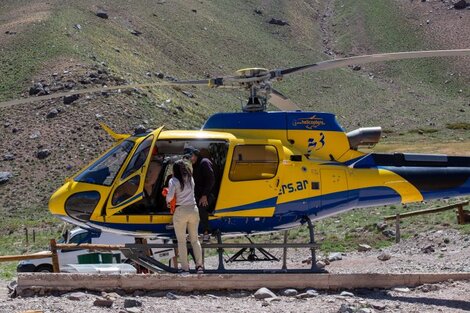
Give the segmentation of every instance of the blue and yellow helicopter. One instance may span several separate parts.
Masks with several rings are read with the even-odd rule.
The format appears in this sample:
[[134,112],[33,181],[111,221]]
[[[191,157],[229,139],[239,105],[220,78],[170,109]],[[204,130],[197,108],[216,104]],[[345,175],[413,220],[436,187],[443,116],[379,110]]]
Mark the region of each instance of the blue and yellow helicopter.
[[[470,49],[453,50],[404,52],[361,56],[330,60],[298,67],[274,70],[255,68],[239,70],[236,75],[206,79],[156,83],[75,91],[74,94],[117,89],[150,86],[201,85],[217,88],[244,88],[250,93],[248,102],[240,113],[219,113],[210,117],[199,131],[158,129],[134,135],[115,133],[104,125],[105,130],[116,140],[116,144],[77,174],[67,180],[50,198],[49,209],[54,216],[76,225],[140,236],[175,236],[171,224],[172,218],[161,193],[169,176],[172,160],[183,157],[188,146],[199,149],[202,155],[212,160],[217,179],[213,193],[216,199],[214,212],[210,219],[211,228],[223,234],[247,234],[282,230],[298,226],[307,218],[312,221],[357,208],[470,195],[470,157],[399,153],[392,154],[364,153],[357,148],[376,144],[382,135],[380,127],[362,128],[346,133],[331,113],[303,112],[292,102],[272,87],[272,83],[295,73],[332,69],[357,64],[415,58],[470,55]],[[18,100],[14,103],[30,102],[64,95],[63,94]],[[267,101],[282,109],[276,112],[266,112]],[[149,173],[153,163],[158,163],[157,173],[151,181]]]

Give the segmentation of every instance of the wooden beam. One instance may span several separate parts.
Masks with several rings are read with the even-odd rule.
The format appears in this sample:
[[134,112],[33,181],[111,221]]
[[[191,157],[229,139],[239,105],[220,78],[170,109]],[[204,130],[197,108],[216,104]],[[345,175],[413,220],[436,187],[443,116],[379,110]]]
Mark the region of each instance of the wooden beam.
[[300,289],[311,288],[327,290],[369,288],[380,288],[384,289],[402,286],[412,287],[428,283],[437,283],[449,280],[470,280],[470,272],[462,272],[460,273],[417,273],[395,274],[248,274],[208,274],[183,276],[168,274],[141,275],[137,274],[116,275],[108,274],[72,274],[18,273],[18,282],[17,291],[19,295],[28,290],[42,290],[47,292],[56,291],[66,292],[81,289],[96,291],[122,290],[126,291],[141,290],[173,290],[187,292],[191,291],[228,290],[256,290],[262,287],[273,289],[293,288]]
[[[448,206],[430,209],[421,210],[403,213],[400,214],[400,218],[402,218],[420,215],[439,212],[448,210],[456,208],[460,206],[464,206],[469,204],[469,201],[463,201],[465,202],[456,203]],[[396,219],[396,215],[391,215],[393,216],[386,216],[385,215],[384,220],[392,220]]]
[[4,256],[0,256],[0,262],[5,262],[16,261],[34,259],[38,259],[52,257],[52,253],[48,252],[41,252],[41,253],[22,255],[16,255]]

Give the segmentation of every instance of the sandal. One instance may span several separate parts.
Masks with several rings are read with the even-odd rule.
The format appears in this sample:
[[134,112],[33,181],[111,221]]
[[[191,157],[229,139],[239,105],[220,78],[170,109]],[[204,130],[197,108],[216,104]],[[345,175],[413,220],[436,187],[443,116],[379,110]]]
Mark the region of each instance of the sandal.
[[196,270],[197,274],[203,274],[204,272],[204,268],[201,266],[197,266]]

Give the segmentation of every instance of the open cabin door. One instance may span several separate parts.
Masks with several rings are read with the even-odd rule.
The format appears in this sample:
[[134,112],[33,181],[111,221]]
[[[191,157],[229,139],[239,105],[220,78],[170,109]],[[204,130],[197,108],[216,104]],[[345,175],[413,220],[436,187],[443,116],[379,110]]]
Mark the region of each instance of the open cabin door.
[[111,216],[121,211],[125,208],[143,199],[145,194],[144,193],[145,178],[146,178],[152,153],[159,135],[163,127],[161,127],[151,133],[134,148],[132,155],[130,155],[120,170],[107,201],[106,206],[106,216]]
[[268,140],[238,139],[231,141],[226,164],[214,214],[218,216],[249,217],[269,217],[273,216],[277,200],[278,194],[279,177],[280,173],[279,169],[281,163],[284,158],[283,146],[280,140]]

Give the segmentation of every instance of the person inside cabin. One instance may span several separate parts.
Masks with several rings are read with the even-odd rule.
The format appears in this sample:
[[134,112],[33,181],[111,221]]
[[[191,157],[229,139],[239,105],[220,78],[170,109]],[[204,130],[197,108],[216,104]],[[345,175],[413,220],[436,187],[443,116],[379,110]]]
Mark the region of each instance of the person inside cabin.
[[168,206],[174,197],[176,197],[176,208],[173,217],[173,222],[178,244],[178,251],[183,273],[189,273],[189,267],[186,240],[186,232],[188,232],[190,241],[195,258],[196,264],[196,269],[197,273],[203,273],[202,251],[200,243],[198,240],[198,228],[200,219],[194,193],[195,183],[188,168],[182,160],[178,160],[173,165],[173,177],[169,180],[168,193],[166,197],[166,202]]
[[145,181],[144,189],[145,189],[147,196],[151,197],[153,192],[154,186],[162,169],[163,163],[163,156],[158,154],[158,152],[157,147],[154,147],[152,151],[151,159]]
[[215,202],[215,197],[212,192],[215,182],[215,176],[212,162],[209,159],[202,156],[199,150],[192,147],[185,148],[185,154],[190,155],[192,166],[193,164],[193,175],[195,183],[195,192],[196,202],[198,206],[201,223],[201,227],[203,232],[203,242],[210,242],[210,235],[209,214],[213,213]]

